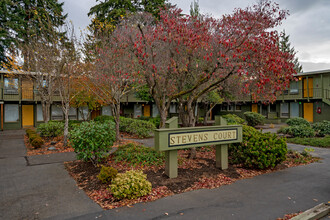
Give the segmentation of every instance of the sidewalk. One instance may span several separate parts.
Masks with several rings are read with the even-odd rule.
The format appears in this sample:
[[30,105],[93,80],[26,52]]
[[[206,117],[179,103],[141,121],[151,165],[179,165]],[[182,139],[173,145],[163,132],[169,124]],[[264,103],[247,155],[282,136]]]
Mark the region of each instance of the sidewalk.
[[103,210],[87,197],[83,191],[77,188],[75,182],[68,174],[63,165],[63,160],[73,160],[72,154],[62,154],[42,155],[25,157],[26,152],[23,140],[24,130],[18,131],[5,131],[0,133],[0,214],[0,219],[43,219],[55,217],[58,219],[66,219],[72,217]]
[[[164,219],[223,219],[227,220],[236,219],[258,219],[262,220],[267,219],[274,220],[287,214],[306,210],[320,203],[330,201],[330,149],[315,148],[313,155],[323,157],[322,162],[287,169],[276,172],[238,181],[233,184],[210,190],[206,189],[189,192],[168,197],[153,202],[137,204],[130,208],[126,207],[105,211],[86,196],[84,192],[77,187],[74,180],[69,176],[64,167],[62,161],[71,160],[73,155],[68,153],[36,156],[25,158],[26,153],[23,141],[23,131],[0,132],[0,219]],[[297,149],[302,151],[306,146],[288,144],[289,148]],[[148,139],[151,144],[154,139]]]

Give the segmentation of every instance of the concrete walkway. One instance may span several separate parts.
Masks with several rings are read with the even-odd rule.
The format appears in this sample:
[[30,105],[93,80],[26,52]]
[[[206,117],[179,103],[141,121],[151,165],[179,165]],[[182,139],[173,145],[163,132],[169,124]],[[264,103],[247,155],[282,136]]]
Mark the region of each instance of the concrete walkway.
[[[131,208],[126,207],[105,211],[87,197],[83,191],[78,189],[74,181],[67,173],[61,161],[72,159],[72,154],[59,154],[31,157],[27,158],[23,141],[23,131],[0,132],[0,219],[227,219],[259,219],[263,220],[267,219],[274,220],[287,214],[308,209],[322,202],[330,201],[330,149],[315,148],[314,155],[324,158],[321,162],[287,169],[277,172],[263,175],[248,179],[238,181],[233,184],[210,190],[206,189],[171,196],[153,202],[136,204]],[[298,145],[288,144],[290,148],[302,151],[306,147]],[[151,143],[153,139],[147,139]]]
[[26,149],[24,145],[23,138],[24,131],[8,131],[0,132],[0,213],[0,219],[44,219],[49,218],[66,219],[72,217],[102,210],[101,208],[87,197],[83,191],[78,189],[74,181],[68,174],[64,167],[63,161],[75,159],[72,154],[61,154],[45,155],[26,157]]

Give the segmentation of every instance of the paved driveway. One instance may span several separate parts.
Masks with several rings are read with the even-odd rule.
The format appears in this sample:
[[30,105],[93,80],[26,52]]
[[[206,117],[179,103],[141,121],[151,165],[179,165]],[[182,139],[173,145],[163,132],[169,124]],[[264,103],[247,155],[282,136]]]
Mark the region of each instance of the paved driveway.
[[[69,159],[68,155],[61,159],[54,155],[55,157],[44,155],[29,158],[25,157],[26,153],[25,147],[23,141],[23,137],[24,131],[6,131],[0,133],[0,219],[44,219],[54,217],[58,219],[65,219],[79,215],[100,211],[102,210],[98,205],[94,203],[86,196],[84,192],[76,187],[75,182],[68,174],[64,168],[63,159]],[[30,159],[31,165],[27,166],[27,159]]]

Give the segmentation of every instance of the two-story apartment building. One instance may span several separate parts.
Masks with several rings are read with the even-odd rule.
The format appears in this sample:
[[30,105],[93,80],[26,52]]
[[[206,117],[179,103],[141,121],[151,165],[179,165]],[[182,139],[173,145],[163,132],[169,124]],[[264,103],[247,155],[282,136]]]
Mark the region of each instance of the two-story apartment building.
[[263,101],[254,102],[251,97],[247,95],[230,102],[226,102],[217,107],[214,111],[217,114],[226,114],[231,113],[236,114],[244,118],[243,113],[247,111],[257,112],[265,116],[266,116],[268,122],[277,123],[284,122],[289,118],[302,117],[311,122],[317,122],[325,120],[330,120],[330,70],[324,70],[320,71],[316,71],[303,73],[298,73],[296,76],[299,81],[292,81],[289,89],[282,92],[282,94],[278,96],[276,101],[272,104],[263,104]]
[[[12,71],[0,70],[0,130],[18,129],[26,127],[34,127],[43,122],[43,115],[42,111],[41,100],[36,87],[36,83],[29,77],[27,77],[27,73],[19,71]],[[135,118],[143,116],[148,117],[155,117],[159,115],[156,105],[136,98],[134,94],[127,94],[122,99],[122,110],[121,115],[128,117],[133,117]],[[69,112],[69,116],[70,120],[81,120],[92,119],[99,115],[111,115],[111,111],[110,106],[103,106],[98,109],[94,110],[89,114],[88,106],[84,106],[78,109],[72,107]],[[61,99],[58,93],[55,92],[50,112],[50,120],[63,120],[64,118],[61,106]],[[176,113],[175,104],[170,108],[170,113]]]

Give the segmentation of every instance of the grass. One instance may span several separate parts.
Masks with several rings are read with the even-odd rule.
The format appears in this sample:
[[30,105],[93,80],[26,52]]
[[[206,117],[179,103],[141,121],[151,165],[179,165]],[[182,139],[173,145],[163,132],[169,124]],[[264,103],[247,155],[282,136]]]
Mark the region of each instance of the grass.
[[330,148],[330,136],[325,136],[327,137],[321,137],[303,138],[297,137],[293,138],[289,138],[288,137],[287,142],[292,143],[304,145],[319,147]]

